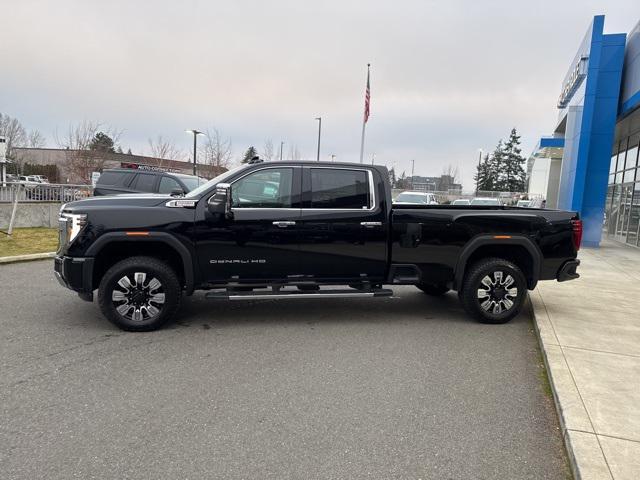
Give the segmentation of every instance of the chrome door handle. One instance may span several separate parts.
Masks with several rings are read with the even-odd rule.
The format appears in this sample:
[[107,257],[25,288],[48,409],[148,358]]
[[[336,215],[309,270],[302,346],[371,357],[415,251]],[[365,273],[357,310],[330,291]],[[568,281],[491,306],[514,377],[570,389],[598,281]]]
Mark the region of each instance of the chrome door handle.
[[373,221],[375,222],[370,222],[362,221],[364,222],[360,222],[360,225],[365,227],[369,227],[382,226],[382,222],[377,221],[379,222]]
[[272,224],[281,228],[285,228],[289,226],[293,226],[297,223],[294,221],[273,221]]

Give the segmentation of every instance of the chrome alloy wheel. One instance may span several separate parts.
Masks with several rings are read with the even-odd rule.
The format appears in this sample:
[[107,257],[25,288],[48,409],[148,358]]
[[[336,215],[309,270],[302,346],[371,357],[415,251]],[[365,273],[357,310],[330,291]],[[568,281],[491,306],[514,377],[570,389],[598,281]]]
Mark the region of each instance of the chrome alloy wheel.
[[484,276],[481,281],[481,287],[477,291],[477,297],[481,307],[486,311],[495,314],[500,314],[509,310],[514,306],[514,302],[518,295],[518,287],[512,287],[515,282],[514,278],[508,274],[504,277],[503,271],[496,271],[491,274]]
[[143,272],[135,272],[132,277],[130,275],[126,275],[119,279],[115,287],[111,297],[116,310],[120,315],[133,321],[143,321],[151,319],[159,315],[162,308],[165,302],[165,294],[160,281],[154,277],[148,282],[146,280],[147,275]]

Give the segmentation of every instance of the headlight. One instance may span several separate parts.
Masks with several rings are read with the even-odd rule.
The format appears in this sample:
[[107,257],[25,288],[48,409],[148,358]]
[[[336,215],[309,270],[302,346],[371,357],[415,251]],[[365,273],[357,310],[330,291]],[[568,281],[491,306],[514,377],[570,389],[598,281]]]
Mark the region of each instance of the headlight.
[[64,221],[64,225],[60,225],[66,229],[65,242],[67,244],[71,244],[81,231],[87,223],[87,215],[85,214],[61,213],[60,218]]

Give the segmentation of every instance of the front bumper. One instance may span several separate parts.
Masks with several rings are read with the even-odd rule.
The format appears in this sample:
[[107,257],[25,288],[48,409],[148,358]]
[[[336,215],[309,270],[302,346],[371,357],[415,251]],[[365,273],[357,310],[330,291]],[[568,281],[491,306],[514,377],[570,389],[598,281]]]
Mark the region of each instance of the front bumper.
[[574,259],[575,260],[570,260],[564,263],[558,272],[557,277],[558,282],[561,282],[575,279],[581,276],[576,272],[577,268],[580,264],[580,260]]
[[93,269],[94,259],[89,257],[79,258],[64,256],[56,256],[54,259],[54,273],[59,283],[65,287],[75,291],[81,294],[81,296],[90,296],[93,291]]

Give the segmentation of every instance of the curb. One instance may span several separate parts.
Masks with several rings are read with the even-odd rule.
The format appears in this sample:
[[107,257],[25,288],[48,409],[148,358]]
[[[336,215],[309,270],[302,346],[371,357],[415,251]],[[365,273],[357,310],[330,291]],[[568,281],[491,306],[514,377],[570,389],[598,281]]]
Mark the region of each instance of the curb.
[[[559,421],[562,436],[573,477],[576,480],[596,478],[612,478],[605,459],[598,445],[597,451],[585,436],[595,439],[595,433],[587,431],[568,428],[568,424],[574,424],[579,421],[575,405],[571,404],[578,392],[571,392],[564,386],[562,391],[559,387],[563,375],[571,375],[567,365],[551,358],[550,347],[561,349],[560,345],[550,343],[546,344],[543,337],[553,333],[551,332],[543,333],[541,327],[541,323],[550,323],[542,295],[537,290],[531,292],[529,304],[544,363]],[[536,303],[540,311],[536,315]],[[534,301],[533,296],[537,294],[538,298]],[[548,317],[540,322],[540,317]]]
[[48,252],[46,253],[41,253],[20,255],[14,256],[0,257],[0,264],[9,264],[23,262],[52,258],[55,256],[55,252]]

